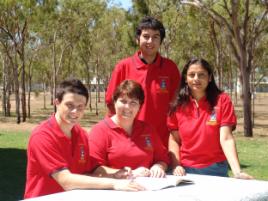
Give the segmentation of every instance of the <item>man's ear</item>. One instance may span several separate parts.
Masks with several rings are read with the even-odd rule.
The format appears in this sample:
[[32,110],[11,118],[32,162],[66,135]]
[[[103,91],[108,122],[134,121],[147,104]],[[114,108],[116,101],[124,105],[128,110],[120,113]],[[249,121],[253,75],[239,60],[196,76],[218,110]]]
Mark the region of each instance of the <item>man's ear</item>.
[[136,40],[136,43],[139,47],[139,41],[140,43],[139,38],[134,39]]

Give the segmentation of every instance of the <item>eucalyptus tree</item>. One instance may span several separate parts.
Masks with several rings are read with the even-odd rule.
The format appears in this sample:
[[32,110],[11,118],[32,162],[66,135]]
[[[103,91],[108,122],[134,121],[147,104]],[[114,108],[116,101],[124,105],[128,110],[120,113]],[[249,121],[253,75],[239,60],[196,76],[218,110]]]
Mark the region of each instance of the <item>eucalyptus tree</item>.
[[[31,14],[31,9],[34,4],[32,1],[24,1],[22,0],[18,2],[13,0],[9,0],[0,3],[0,17],[0,28],[1,38],[0,40],[4,50],[4,52],[8,59],[13,72],[12,71],[13,76],[15,96],[16,100],[16,111],[17,123],[21,123],[20,104],[20,98],[22,105],[22,121],[26,121],[26,106],[25,83],[25,46],[27,42],[28,32],[28,22],[30,18]],[[21,99],[20,96],[20,87],[21,89]],[[21,78],[21,82],[19,81],[19,77]]]
[[173,0],[148,0],[144,1],[147,5],[150,15],[154,16],[162,21],[166,29],[166,37],[162,45],[161,52],[163,55],[172,59],[181,67],[190,57],[197,56],[202,56],[207,58],[214,54],[212,44],[210,38],[206,36],[210,34],[209,29],[209,21],[200,14],[194,9],[189,8],[179,7],[175,4]]
[[12,72],[11,73],[12,68],[8,67],[11,65],[7,62],[9,62],[8,57],[3,53],[1,53],[5,51],[1,50],[3,51],[0,51],[1,65],[2,66],[1,71],[1,75],[2,81],[1,79],[2,92],[1,96],[2,100],[2,108],[3,116],[11,116],[11,110],[10,112],[11,106],[10,100],[11,92],[11,86],[12,76],[11,78]]
[[58,1],[54,0],[49,2],[45,1],[39,1],[39,8],[37,17],[37,21],[39,21],[38,29],[36,31],[40,40],[40,45],[45,47],[49,50],[47,57],[43,58],[49,60],[48,67],[50,70],[50,80],[51,104],[52,104],[55,97],[56,91],[56,85],[59,80],[66,76],[73,69],[67,67],[72,65],[71,64],[73,58],[72,53],[76,40],[79,35],[75,28],[75,19],[73,18],[72,11],[68,6],[67,1]]
[[91,94],[92,89],[91,82],[95,75],[95,61],[93,52],[96,41],[95,36],[98,32],[103,30],[97,30],[97,24],[99,20],[104,14],[106,10],[106,6],[105,2],[101,1],[77,1],[72,2],[76,8],[76,18],[80,35],[80,37],[76,45],[76,56],[80,62],[81,67],[82,66],[80,74],[83,79],[86,80],[89,92],[89,107],[92,112],[92,92]]
[[107,9],[107,10],[101,19],[99,26],[100,29],[102,29],[102,35],[104,47],[103,52],[106,58],[102,59],[103,64],[103,68],[101,68],[101,79],[107,84],[112,71],[117,62],[123,58],[128,56],[134,53],[135,47],[132,45],[135,38],[134,32],[130,34],[130,30],[131,32],[133,23],[128,21],[127,14],[125,10],[121,8],[113,7]]
[[92,50],[91,54],[93,61],[95,67],[93,71],[97,82],[95,90],[96,90],[96,99],[95,104],[96,110],[96,114],[98,114],[98,102],[100,102],[100,81],[104,85],[108,82],[108,78],[114,66],[117,61],[121,56],[125,56],[126,52],[126,42],[127,41],[123,40],[125,24],[125,11],[122,9],[113,7],[109,8],[106,7],[104,12],[96,22],[94,28],[94,35],[91,36],[94,42],[92,45]]
[[196,7],[205,13],[219,25],[225,27],[226,31],[226,38],[232,50],[235,59],[237,63],[240,74],[240,80],[242,88],[244,119],[244,135],[251,138],[253,134],[251,112],[251,100],[250,79],[250,75],[252,70],[253,54],[257,44],[257,41],[260,41],[264,34],[264,31],[268,29],[268,23],[267,19],[268,9],[268,2],[264,0],[251,1],[247,0],[243,0],[241,1],[237,0],[225,1],[227,0],[215,1],[187,0],[182,0],[177,3]]

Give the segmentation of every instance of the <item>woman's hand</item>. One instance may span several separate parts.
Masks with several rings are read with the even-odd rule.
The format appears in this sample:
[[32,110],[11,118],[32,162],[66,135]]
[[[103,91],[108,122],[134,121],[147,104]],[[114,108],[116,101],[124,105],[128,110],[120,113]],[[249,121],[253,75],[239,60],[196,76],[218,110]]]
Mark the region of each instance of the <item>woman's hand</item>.
[[150,175],[150,170],[144,167],[140,167],[134,170],[132,170],[132,173],[133,177],[143,177],[141,176],[145,177],[149,177]]
[[133,177],[131,168],[129,167],[125,167],[119,170],[113,174],[113,178],[120,179],[129,179]]
[[244,172],[240,172],[235,174],[234,173],[234,178],[241,179],[254,179],[254,177]]
[[131,180],[127,180],[123,179],[125,180],[115,180],[113,185],[113,189],[115,190],[126,191],[142,191],[146,189],[142,186],[136,183],[135,181]]
[[159,178],[164,177],[166,176],[165,171],[161,165],[159,164],[154,164],[150,169],[150,177],[155,177]]
[[181,166],[179,165],[175,167],[172,171],[173,175],[179,176],[183,176],[186,175],[185,169]]

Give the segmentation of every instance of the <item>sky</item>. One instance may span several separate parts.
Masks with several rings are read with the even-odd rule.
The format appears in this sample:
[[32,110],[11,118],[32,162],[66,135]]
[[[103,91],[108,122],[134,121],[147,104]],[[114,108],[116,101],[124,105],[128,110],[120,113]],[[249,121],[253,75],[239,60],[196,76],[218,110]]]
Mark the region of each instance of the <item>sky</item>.
[[127,10],[131,7],[132,3],[132,1],[130,0],[115,0],[113,1],[117,4],[121,4],[121,7]]

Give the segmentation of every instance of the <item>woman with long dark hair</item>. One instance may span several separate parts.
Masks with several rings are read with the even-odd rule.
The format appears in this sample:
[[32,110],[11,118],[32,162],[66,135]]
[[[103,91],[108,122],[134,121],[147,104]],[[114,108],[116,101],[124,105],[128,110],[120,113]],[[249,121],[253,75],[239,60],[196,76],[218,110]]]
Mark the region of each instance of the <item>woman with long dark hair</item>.
[[228,162],[230,166],[233,174],[235,178],[251,179],[252,177],[241,170],[234,140],[232,133],[236,126],[236,118],[233,105],[228,95],[220,90],[216,85],[213,73],[212,68],[206,60],[198,58],[194,58],[187,62],[183,69],[180,86],[176,97],[171,106],[170,115],[168,119],[168,126],[171,132],[169,140],[169,150],[171,154],[173,175],[183,175],[187,173],[201,174],[219,176],[228,176]]

